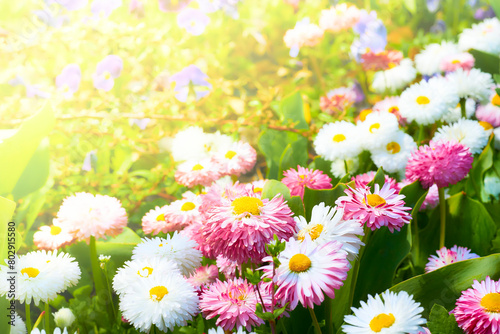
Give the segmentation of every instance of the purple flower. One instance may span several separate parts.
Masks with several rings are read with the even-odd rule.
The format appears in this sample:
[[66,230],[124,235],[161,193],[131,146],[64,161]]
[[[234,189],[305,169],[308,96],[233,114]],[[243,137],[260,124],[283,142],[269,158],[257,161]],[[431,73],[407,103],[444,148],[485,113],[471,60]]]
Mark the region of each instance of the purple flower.
[[368,24],[372,22],[377,21],[377,14],[375,11],[371,11],[369,14],[366,10],[362,9],[361,11],[360,9],[360,17],[358,23],[353,27],[353,31],[360,35],[364,34]]
[[482,7],[478,8],[474,14],[474,18],[477,20],[483,20],[487,18],[491,18],[495,17],[495,13],[491,6],[487,7]]
[[114,10],[122,6],[122,0],[94,0],[91,5],[91,12],[96,16],[98,16],[102,14],[104,17],[108,17]]
[[96,167],[97,159],[96,151],[94,150],[93,150],[89,152],[85,156],[83,164],[81,169],[84,171],[90,171],[92,170],[92,166]]
[[180,27],[185,29],[193,35],[200,35],[204,32],[205,28],[210,22],[210,18],[206,15],[200,10],[191,8],[187,8],[178,14],[177,18],[177,22]]
[[81,80],[81,70],[77,64],[68,64],[56,78],[56,85],[58,89],[63,91],[63,95],[67,98],[70,98],[79,88]]
[[118,78],[123,68],[123,62],[119,56],[113,55],[107,55],[102,61],[97,64],[96,71],[93,75],[94,87],[101,90],[108,91],[112,89],[114,85],[114,79]]
[[158,0],[159,4],[159,9],[164,12],[167,12],[178,11],[182,9],[188,5],[191,1],[192,0]]
[[64,7],[68,10],[71,11],[78,10],[86,6],[88,2],[88,0],[55,0],[55,2]]
[[[170,81],[175,83],[174,91],[178,93],[174,96],[181,102],[186,102],[189,93],[191,88],[195,93],[196,101],[207,95],[212,87],[210,83],[205,80],[208,76],[200,70],[196,65],[190,65],[185,68],[179,72],[175,74],[170,77]],[[201,88],[203,87],[209,88],[207,89],[209,90]]]
[[428,0],[426,1],[427,7],[427,9],[432,13],[436,12],[440,4],[440,0]]
[[387,31],[381,20],[379,20],[369,22],[364,30],[363,34],[360,35],[360,38],[355,40],[351,46],[351,53],[358,63],[361,59],[361,55],[369,51],[376,53],[384,50],[387,43]]
[[430,27],[430,32],[435,33],[435,34],[442,33],[446,31],[446,23],[442,20],[438,19],[434,24],[434,25]]

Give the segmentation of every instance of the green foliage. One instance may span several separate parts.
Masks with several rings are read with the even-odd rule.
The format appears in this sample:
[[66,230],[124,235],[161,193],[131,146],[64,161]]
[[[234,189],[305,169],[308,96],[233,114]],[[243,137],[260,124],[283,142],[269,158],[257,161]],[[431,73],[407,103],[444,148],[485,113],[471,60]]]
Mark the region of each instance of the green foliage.
[[282,122],[286,125],[291,125],[286,123],[292,123],[295,129],[303,129],[307,130],[309,127],[305,119],[304,113],[303,102],[300,92],[295,92],[283,98],[280,104],[280,114],[282,118]]
[[296,196],[291,196],[288,187],[282,183],[278,181],[274,180],[268,180],[265,185],[262,192],[262,198],[272,199],[277,195],[282,195],[284,200],[287,201],[287,204],[295,215],[300,215],[304,216],[304,206],[300,197]]
[[432,308],[429,316],[429,320],[427,325],[431,333],[436,333],[459,334],[463,334],[463,331],[459,328],[454,315],[449,313],[444,307],[436,303]]
[[481,51],[473,49],[469,51],[475,58],[475,67],[480,69],[482,71],[494,75],[500,73],[500,59],[498,56]]

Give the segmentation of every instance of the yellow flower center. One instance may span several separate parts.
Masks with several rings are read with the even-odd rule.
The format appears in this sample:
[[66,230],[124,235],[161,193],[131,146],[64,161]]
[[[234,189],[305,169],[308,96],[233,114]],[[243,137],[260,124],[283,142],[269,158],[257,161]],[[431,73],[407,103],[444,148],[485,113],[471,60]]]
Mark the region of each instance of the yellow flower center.
[[480,304],[483,307],[489,312],[498,313],[500,313],[500,293],[488,293],[481,299]]
[[159,247],[163,247],[164,246],[162,242],[160,245],[159,243]]
[[416,102],[421,105],[427,104],[430,103],[430,99],[428,97],[424,96],[419,96],[418,98],[417,96]]
[[57,235],[63,230],[60,227],[53,225],[52,224],[50,232],[52,236],[53,235]]
[[182,205],[181,210],[182,211],[188,211],[192,210],[196,207],[194,203],[190,202],[186,202]]
[[298,239],[302,242],[305,238],[305,236],[308,232],[312,240],[314,240],[318,238],[321,234],[324,228],[322,224],[314,224],[316,225],[309,226],[299,231],[298,235]]
[[377,194],[368,194],[367,196],[368,204],[373,207],[381,205],[385,205],[386,203],[385,199],[380,196]]
[[495,94],[491,100],[491,103],[496,106],[500,107],[500,96],[497,94]]
[[225,155],[226,158],[228,159],[232,159],[237,153],[233,151],[228,151]]
[[168,292],[167,288],[163,286],[157,286],[150,289],[150,299],[152,299],[154,301],[161,301]]
[[37,268],[29,267],[28,267],[21,270],[21,274],[25,274],[29,276],[29,278],[33,278],[37,277],[40,272]]
[[399,153],[401,149],[400,145],[396,142],[389,142],[386,147],[387,151],[393,154]]
[[451,61],[451,64],[460,64],[460,60],[456,59],[455,59]]
[[377,332],[381,332],[383,328],[389,328],[393,325],[395,321],[395,317],[392,313],[386,314],[383,313],[376,316],[371,320],[369,325],[372,331]]
[[366,121],[365,120],[368,114],[372,113],[372,110],[370,109],[365,109],[361,111],[359,115],[359,119],[362,121]]
[[162,214],[158,215],[156,219],[156,221],[163,221],[165,220],[165,216],[162,212]]
[[204,168],[201,164],[197,164],[193,166],[192,170],[194,171],[198,171],[203,169]]
[[239,215],[243,214],[244,213],[248,213],[252,215],[259,215],[260,213],[260,209],[263,205],[263,201],[259,199],[254,197],[244,196],[234,200],[231,205],[233,206],[233,210],[234,214]]
[[103,76],[105,77],[103,78],[107,80],[111,78],[111,74],[109,72],[105,72]]
[[371,133],[374,133],[374,130],[378,130],[380,128],[380,124],[379,123],[375,123],[371,125],[369,129],[370,134]]
[[399,111],[399,108],[397,106],[394,106],[390,107],[388,111],[391,113],[394,113]]
[[342,134],[337,134],[333,137],[333,141],[336,142],[341,142],[345,140],[347,138]]
[[294,272],[298,273],[306,271],[311,267],[311,261],[306,255],[302,254],[296,254],[290,259],[289,264],[289,269]]
[[[153,272],[153,268],[149,267],[145,267],[143,268],[137,272],[138,275],[145,278],[149,277],[152,273]],[[144,275],[140,272],[142,271],[144,274]]]
[[389,62],[388,66],[389,68],[390,69],[391,69],[397,66],[397,64],[393,62]]
[[493,129],[493,127],[490,123],[483,121],[479,121],[479,123],[485,130],[489,130]]
[[255,187],[253,191],[255,192],[253,193],[257,193],[262,192],[263,188],[257,187]]

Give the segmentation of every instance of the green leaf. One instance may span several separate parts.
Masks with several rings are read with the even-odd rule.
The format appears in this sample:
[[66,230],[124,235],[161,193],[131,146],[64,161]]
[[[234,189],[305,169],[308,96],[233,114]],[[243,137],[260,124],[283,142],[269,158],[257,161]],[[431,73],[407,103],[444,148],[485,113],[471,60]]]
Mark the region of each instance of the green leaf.
[[300,92],[295,92],[285,97],[284,97],[280,104],[279,110],[285,125],[288,125],[288,123],[295,123],[294,128],[299,129],[310,129],[305,119],[303,105],[303,101]]
[[475,63],[474,67],[478,68],[482,71],[488,73],[492,75],[500,73],[500,58],[496,55],[488,53],[474,49],[472,49],[468,51],[471,53],[475,59]]
[[332,321],[334,329],[334,333],[341,329],[341,327],[344,322],[344,316],[351,313],[350,304],[350,296],[351,286],[353,277],[353,270],[349,270],[348,275],[342,286],[339,290],[335,291],[335,297],[332,301]]
[[[3,266],[4,262],[4,259],[6,259],[8,255],[8,238],[13,236],[7,234],[10,232],[8,231],[9,223],[14,212],[16,206],[15,202],[2,197],[0,197],[0,261]],[[9,333],[10,327],[5,319],[0,322],[0,333]],[[6,297],[0,297],[0,306],[1,310],[6,310],[10,304]]]
[[489,256],[463,261],[448,265],[429,273],[417,276],[396,285],[389,290],[396,292],[405,291],[414,296],[415,300],[420,303],[424,309],[423,316],[427,317],[434,304],[438,304],[443,306],[447,309],[451,309],[455,307],[455,303],[463,291],[471,287],[474,280],[483,281],[488,275],[496,281],[500,276],[500,254],[494,254]]
[[415,15],[417,10],[416,0],[403,0],[403,3],[406,9],[413,15]]
[[414,182],[405,186],[400,190],[399,194],[404,195],[405,206],[408,206],[414,208],[417,203],[422,197],[423,196],[427,194],[427,191],[423,189],[420,182],[418,180]]
[[332,162],[324,159],[318,156],[314,158],[313,162],[310,163],[308,167],[313,169],[317,169],[321,171],[332,179],[332,185],[335,185],[340,180],[332,174],[331,169]]
[[500,18],[500,2],[497,0],[490,0],[489,3],[490,5],[493,9],[494,10],[497,17],[498,18]]
[[287,201],[291,199],[290,191],[288,187],[279,181],[273,180],[267,180],[262,191],[262,198],[273,199],[276,195],[280,194],[283,196],[284,200],[288,200]]
[[279,173],[278,172],[279,179],[283,179],[283,172],[291,168],[297,169],[297,166],[306,166],[308,158],[307,144],[308,144],[307,140],[298,140],[291,144],[288,144],[280,158],[280,162]]
[[137,244],[141,242],[141,238],[131,229],[127,227],[125,227],[122,233],[114,238],[110,238],[104,241],[100,240],[96,241],[97,253],[99,254],[106,255],[110,255],[117,267],[122,266],[125,261],[130,260],[132,253],[132,251]]
[[492,137],[490,137],[488,144],[481,153],[478,158],[474,159],[472,167],[469,173],[470,177],[468,178],[468,182],[472,182],[474,188],[478,194],[476,194],[482,202],[489,202],[489,196],[486,192],[484,188],[484,176],[485,172],[493,166],[493,154],[494,150]]
[[30,118],[26,120],[14,134],[0,142],[0,154],[2,161],[9,162],[0,164],[0,194],[7,195],[13,191],[19,179],[23,173],[35,152],[40,144],[41,140],[46,137],[54,126],[55,120],[52,109],[47,102],[42,109]]
[[381,166],[377,171],[372,181],[368,183],[368,185],[371,189],[373,193],[374,189],[374,185],[377,184],[378,184],[381,189],[385,183],[385,174]]
[[93,290],[93,286],[91,285],[86,285],[77,289],[72,293],[74,297],[74,298],[78,299],[82,299],[82,300],[90,297],[90,295]]
[[429,320],[427,325],[431,333],[461,334],[464,332],[459,328],[455,318],[454,314],[450,314],[444,307],[436,303],[432,308],[430,313]]
[[320,190],[316,190],[310,189],[306,187],[304,193],[304,206],[306,214],[306,218],[308,221],[310,220],[313,207],[323,202],[327,206],[335,206],[335,202],[338,197],[345,195],[344,190],[348,188],[345,184],[339,183],[335,188],[331,189]]

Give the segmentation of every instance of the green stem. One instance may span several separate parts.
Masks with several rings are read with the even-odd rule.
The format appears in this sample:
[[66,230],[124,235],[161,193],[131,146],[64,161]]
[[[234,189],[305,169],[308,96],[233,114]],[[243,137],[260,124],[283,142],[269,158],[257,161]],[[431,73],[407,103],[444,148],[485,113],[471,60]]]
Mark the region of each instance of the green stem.
[[460,98],[460,102],[461,114],[462,118],[467,118],[466,111],[466,99],[464,98]]
[[27,333],[31,333],[32,326],[31,319],[30,308],[30,304],[26,302],[25,301],[25,305],[26,321]]
[[332,317],[333,316],[332,311],[332,299],[328,297],[326,297],[325,300],[325,322],[326,324],[327,334],[334,334],[333,324]]
[[104,284],[102,279],[101,270],[99,262],[97,255],[96,245],[96,241],[94,236],[90,236],[90,245],[89,243],[90,250],[90,257],[93,277],[96,291],[97,296],[98,295],[100,291],[104,290]]
[[349,172],[348,167],[347,160],[344,160],[345,174],[347,175]]
[[47,301],[45,304],[45,329],[46,333],[51,333],[50,326],[50,309],[49,304]]
[[411,223],[412,232],[413,236],[413,245],[412,245],[415,261],[419,261],[420,257],[420,250],[419,237],[419,233],[417,217],[413,217]]
[[441,248],[445,246],[445,239],[446,219],[446,205],[444,192],[444,188],[439,188],[438,190],[439,194],[440,214],[440,241],[439,248]]
[[278,320],[278,322],[284,334],[288,334],[286,329],[285,327],[282,319]]
[[362,241],[362,242],[366,245],[361,247],[358,255],[358,259],[355,261],[353,269],[353,274],[351,283],[351,287],[349,301],[349,305],[351,306],[353,305],[354,293],[355,291],[360,264],[365,249],[368,243],[369,238],[371,233],[371,229],[369,227],[365,226],[364,235]]
[[104,274],[106,282],[106,287],[108,291],[108,296],[111,304],[113,317],[114,321],[116,318],[116,311],[114,305],[112,296],[111,291],[111,285],[109,281],[107,273],[106,266],[104,268]]
[[419,146],[423,140],[425,136],[424,125],[421,124],[419,125],[419,129],[417,143]]
[[322,334],[317,318],[313,309],[312,308],[308,308],[309,311],[312,319],[313,321],[313,326],[314,324],[316,334]]

